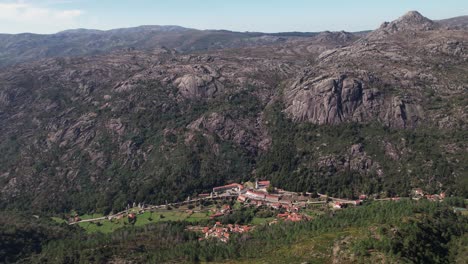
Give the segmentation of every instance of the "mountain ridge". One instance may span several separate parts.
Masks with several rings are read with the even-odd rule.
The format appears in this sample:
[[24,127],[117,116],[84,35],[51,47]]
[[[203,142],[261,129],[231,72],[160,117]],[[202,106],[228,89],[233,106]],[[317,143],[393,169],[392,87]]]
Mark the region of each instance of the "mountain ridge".
[[[0,34],[0,67],[31,61],[43,58],[70,56],[83,56],[97,54],[104,54],[122,49],[128,49],[149,50],[164,47],[182,52],[189,52],[269,45],[276,45],[286,41],[294,41],[298,39],[311,38],[327,32],[285,32],[273,33],[251,32],[240,32],[224,30],[200,30],[171,25],[164,26],[152,25],[107,30],[85,29],[73,29],[47,35],[30,33],[12,34]],[[463,27],[464,19],[458,18],[458,20],[450,20],[453,28]],[[357,32],[352,34],[358,37],[364,37],[368,32]],[[386,28],[379,34],[387,34],[391,28]],[[431,25],[435,25],[439,22],[435,22]],[[396,25],[388,25],[392,27]]]
[[437,20],[437,22],[449,28],[462,29],[467,29],[468,27],[468,15],[466,16],[460,16],[452,18]]

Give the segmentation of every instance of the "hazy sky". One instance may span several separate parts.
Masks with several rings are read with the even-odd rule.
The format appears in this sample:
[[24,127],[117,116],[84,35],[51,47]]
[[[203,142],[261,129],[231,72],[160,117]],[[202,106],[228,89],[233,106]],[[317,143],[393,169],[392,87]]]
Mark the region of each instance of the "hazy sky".
[[373,29],[378,27],[382,22],[393,20],[410,10],[417,10],[431,19],[440,19],[464,15],[468,15],[468,0],[326,0],[320,1],[308,0],[191,0],[0,0],[0,33],[9,33],[30,32],[39,33],[54,33],[65,29],[80,28],[106,29],[144,25],[177,25],[200,29],[225,29],[239,31],[261,31],[265,32],[338,30],[355,31]]

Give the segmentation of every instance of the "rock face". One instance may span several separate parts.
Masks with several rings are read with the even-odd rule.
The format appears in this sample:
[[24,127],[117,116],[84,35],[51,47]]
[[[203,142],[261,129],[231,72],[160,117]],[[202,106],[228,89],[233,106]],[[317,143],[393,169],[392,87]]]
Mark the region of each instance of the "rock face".
[[208,98],[212,97],[219,91],[223,89],[223,85],[218,81],[217,81],[211,76],[207,75],[197,76],[189,74],[181,77],[175,80],[174,83],[178,88],[183,97],[190,98]]
[[[290,104],[285,111],[291,115],[297,121],[309,121],[318,124],[339,124],[347,119],[351,120],[355,115],[356,110],[363,105],[365,107],[371,105],[367,100],[373,100],[375,96],[370,93],[363,85],[362,80],[344,75],[336,77],[321,76],[305,81],[302,78],[292,85],[291,90],[286,93],[286,101]],[[357,112],[356,117],[360,118]]]
[[284,95],[288,106],[285,110],[293,119],[300,122],[305,121],[311,122],[317,124],[338,124],[344,122],[367,122],[379,119],[380,121],[395,127],[414,127],[422,117],[422,110],[420,106],[404,102],[400,97],[384,94],[377,88],[377,82],[367,73],[362,73],[358,75],[344,74],[333,76],[326,75],[308,79],[302,77],[292,85],[291,89]]

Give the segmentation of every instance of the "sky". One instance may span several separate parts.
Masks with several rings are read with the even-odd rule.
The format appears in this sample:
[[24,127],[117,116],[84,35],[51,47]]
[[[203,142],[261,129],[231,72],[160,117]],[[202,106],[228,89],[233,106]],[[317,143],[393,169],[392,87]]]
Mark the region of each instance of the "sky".
[[308,32],[314,32],[327,30],[334,31],[344,30],[351,31],[371,30],[377,28],[382,22],[394,20],[408,11],[417,10],[425,16],[432,19],[440,19],[464,15],[468,15],[468,0],[393,0],[389,1],[373,0],[215,0],[0,0],[0,33],[21,33],[26,32],[46,34],[54,33],[68,29],[82,28],[107,30],[115,28],[132,27],[142,25],[176,25],[199,29],[224,29],[236,31],[277,32],[297,31]]

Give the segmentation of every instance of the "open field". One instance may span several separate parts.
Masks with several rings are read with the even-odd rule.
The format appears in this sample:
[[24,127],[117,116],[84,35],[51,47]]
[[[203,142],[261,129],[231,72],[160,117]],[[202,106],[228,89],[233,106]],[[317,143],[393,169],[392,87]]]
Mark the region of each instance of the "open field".
[[[182,211],[174,210],[163,210],[165,211],[150,212],[146,212],[137,216],[137,220],[134,226],[143,226],[148,224],[153,223],[168,221],[182,221],[195,222],[203,220],[209,219],[209,215],[206,213],[196,213],[190,214],[186,212]],[[110,233],[116,230],[121,228],[130,226],[127,217],[124,217],[120,219],[104,220],[94,223],[95,222],[79,223],[79,226],[85,229],[89,233],[101,232],[104,233]]]

